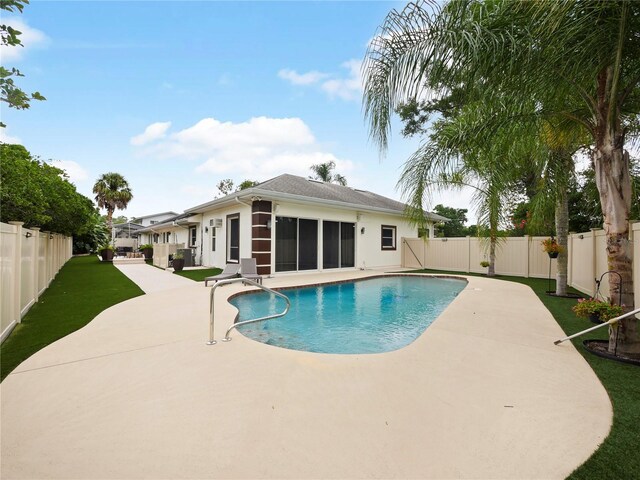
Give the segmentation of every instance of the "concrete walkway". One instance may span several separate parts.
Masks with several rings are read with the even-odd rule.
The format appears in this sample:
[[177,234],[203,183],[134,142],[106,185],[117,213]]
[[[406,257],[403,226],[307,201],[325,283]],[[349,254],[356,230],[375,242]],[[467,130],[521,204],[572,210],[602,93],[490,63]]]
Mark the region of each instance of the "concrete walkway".
[[[525,285],[470,276],[468,285],[417,341],[399,351],[372,355],[330,355],[293,351],[257,343],[234,331],[232,342],[207,346],[210,290],[200,283],[144,295],[107,309],[86,327],[38,352],[7,377],[1,387],[2,478],[110,478],[114,479],[239,478],[563,478],[585,461],[609,433],[612,413],[608,396],[589,366],[570,344],[552,345],[563,333],[533,292]],[[235,285],[218,288],[216,337],[220,340],[237,312],[225,298],[247,287]],[[264,280],[269,287],[318,282],[318,275],[296,275]],[[322,280],[371,275],[370,271],[322,275]]]
[[175,274],[171,271],[168,271],[145,264],[113,264],[118,269],[135,283],[147,294],[189,286],[193,286],[194,281]]

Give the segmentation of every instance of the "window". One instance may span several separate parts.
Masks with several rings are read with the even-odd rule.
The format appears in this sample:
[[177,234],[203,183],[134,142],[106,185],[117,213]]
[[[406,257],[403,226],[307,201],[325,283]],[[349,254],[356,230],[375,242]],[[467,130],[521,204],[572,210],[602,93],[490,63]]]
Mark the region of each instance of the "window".
[[195,226],[191,226],[190,228],[189,226],[189,245],[190,247],[194,247],[196,246],[197,234],[197,230]]
[[396,250],[396,226],[381,225],[381,246],[382,250]]
[[159,222],[155,220],[151,220],[150,223],[151,225],[156,224]]
[[227,215],[227,263],[239,263],[239,257],[240,253],[239,244],[240,237],[239,230],[239,214]]
[[210,227],[211,233],[211,251],[216,251],[216,228],[214,227]]
[[159,243],[159,234],[155,233],[153,235],[153,243]]

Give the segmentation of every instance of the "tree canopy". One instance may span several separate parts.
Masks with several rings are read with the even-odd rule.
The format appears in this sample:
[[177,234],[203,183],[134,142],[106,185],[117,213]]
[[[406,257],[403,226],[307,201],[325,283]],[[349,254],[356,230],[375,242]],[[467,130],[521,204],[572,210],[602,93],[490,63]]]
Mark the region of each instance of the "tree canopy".
[[[550,161],[545,168],[551,188],[568,182],[567,172],[572,166],[568,148],[576,148],[574,143],[563,145],[564,132],[579,130],[578,138],[584,137],[591,156],[604,221],[609,269],[620,273],[610,281],[610,297],[630,309],[634,303],[629,236],[629,223],[632,198],[629,157],[625,143],[639,135],[640,91],[640,3],[632,1],[562,0],[545,2],[452,0],[444,4],[418,2],[409,4],[403,11],[391,11],[370,44],[363,67],[364,89],[364,111],[373,139],[384,153],[388,145],[392,115],[401,105],[427,97],[431,102],[451,98],[441,116],[454,127],[450,153],[441,153],[430,144],[412,157],[416,168],[406,167],[401,180],[407,188],[404,192],[419,212],[427,187],[438,184],[444,178],[412,178],[435,172],[451,175],[462,168],[482,174],[488,209],[495,223],[496,203],[502,201],[495,187],[509,179],[496,171],[511,172],[535,158]],[[622,352],[640,352],[636,320],[623,320],[610,337],[610,352],[618,345]],[[553,196],[566,213],[566,191],[556,188]],[[435,154],[438,168],[433,169],[426,154]],[[499,150],[500,156],[491,155],[496,143],[508,146]]]
[[310,169],[313,173],[313,175],[309,177],[310,179],[319,180],[326,183],[335,183],[343,186],[347,186],[347,179],[342,175],[338,173],[333,173],[336,166],[335,161],[331,161],[323,163],[311,165]]
[[[16,68],[7,69],[4,65],[0,65],[0,101],[6,103],[9,107],[19,109],[29,109],[31,100],[47,100],[38,92],[27,94],[16,85],[14,80],[15,78],[25,76]],[[15,48],[23,47],[20,38],[21,32],[5,24],[0,24],[0,41],[3,46]],[[22,12],[25,5],[29,4],[29,0],[2,0],[0,3],[0,9],[10,12]],[[0,128],[6,127],[4,123],[0,122]]]
[[44,231],[50,231],[68,235],[76,235],[84,233],[96,209],[90,199],[78,193],[74,185],[69,182],[65,172],[31,156],[25,147],[18,145],[0,144],[0,157],[2,161],[0,189],[0,222],[23,221],[27,227],[39,226]]
[[116,209],[125,209],[133,197],[131,189],[126,179],[121,174],[113,172],[109,172],[100,176],[95,183],[93,189],[93,193],[96,194],[95,199],[99,208],[105,208],[107,211],[107,223],[110,230],[112,227],[112,220],[113,214]]

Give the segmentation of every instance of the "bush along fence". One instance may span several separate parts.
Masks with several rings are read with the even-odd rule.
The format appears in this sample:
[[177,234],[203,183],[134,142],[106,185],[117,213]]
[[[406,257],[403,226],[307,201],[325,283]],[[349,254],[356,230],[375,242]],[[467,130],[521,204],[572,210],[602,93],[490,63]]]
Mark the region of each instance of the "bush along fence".
[[[409,268],[458,271],[462,273],[486,273],[487,269],[481,263],[488,260],[488,241],[472,237],[460,238],[436,238],[428,239],[402,238],[402,267]],[[595,296],[597,289],[596,279],[608,270],[605,230],[593,229],[589,232],[570,234],[568,240],[568,285],[587,295]],[[496,249],[495,272],[500,275],[555,279],[557,260],[551,258],[543,250],[542,241],[549,237],[525,236],[502,238]],[[630,239],[632,255],[634,259],[633,273],[634,291],[636,304],[640,298],[640,221],[630,224]],[[605,275],[600,286],[600,294],[606,299],[609,293],[608,275]]]
[[0,281],[0,342],[5,339],[46,289],[61,268],[72,257],[72,237],[49,232],[42,232],[36,227],[28,229],[22,227],[23,222],[11,222],[8,224],[0,222],[0,266],[1,270]]

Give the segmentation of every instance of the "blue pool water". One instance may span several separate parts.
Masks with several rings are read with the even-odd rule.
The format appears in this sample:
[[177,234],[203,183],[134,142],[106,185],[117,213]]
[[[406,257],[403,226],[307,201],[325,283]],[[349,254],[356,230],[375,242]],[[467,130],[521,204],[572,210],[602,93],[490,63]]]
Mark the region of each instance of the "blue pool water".
[[[237,327],[239,331],[246,336],[260,342],[290,349],[324,353],[356,354],[361,353],[380,353],[400,349],[417,339],[433,321],[466,285],[466,281],[457,279],[398,276],[391,276],[322,286],[281,290],[291,301],[291,308],[287,316]],[[281,312],[285,307],[284,300],[263,292],[237,296],[229,302],[239,309],[239,321],[255,318]]]

